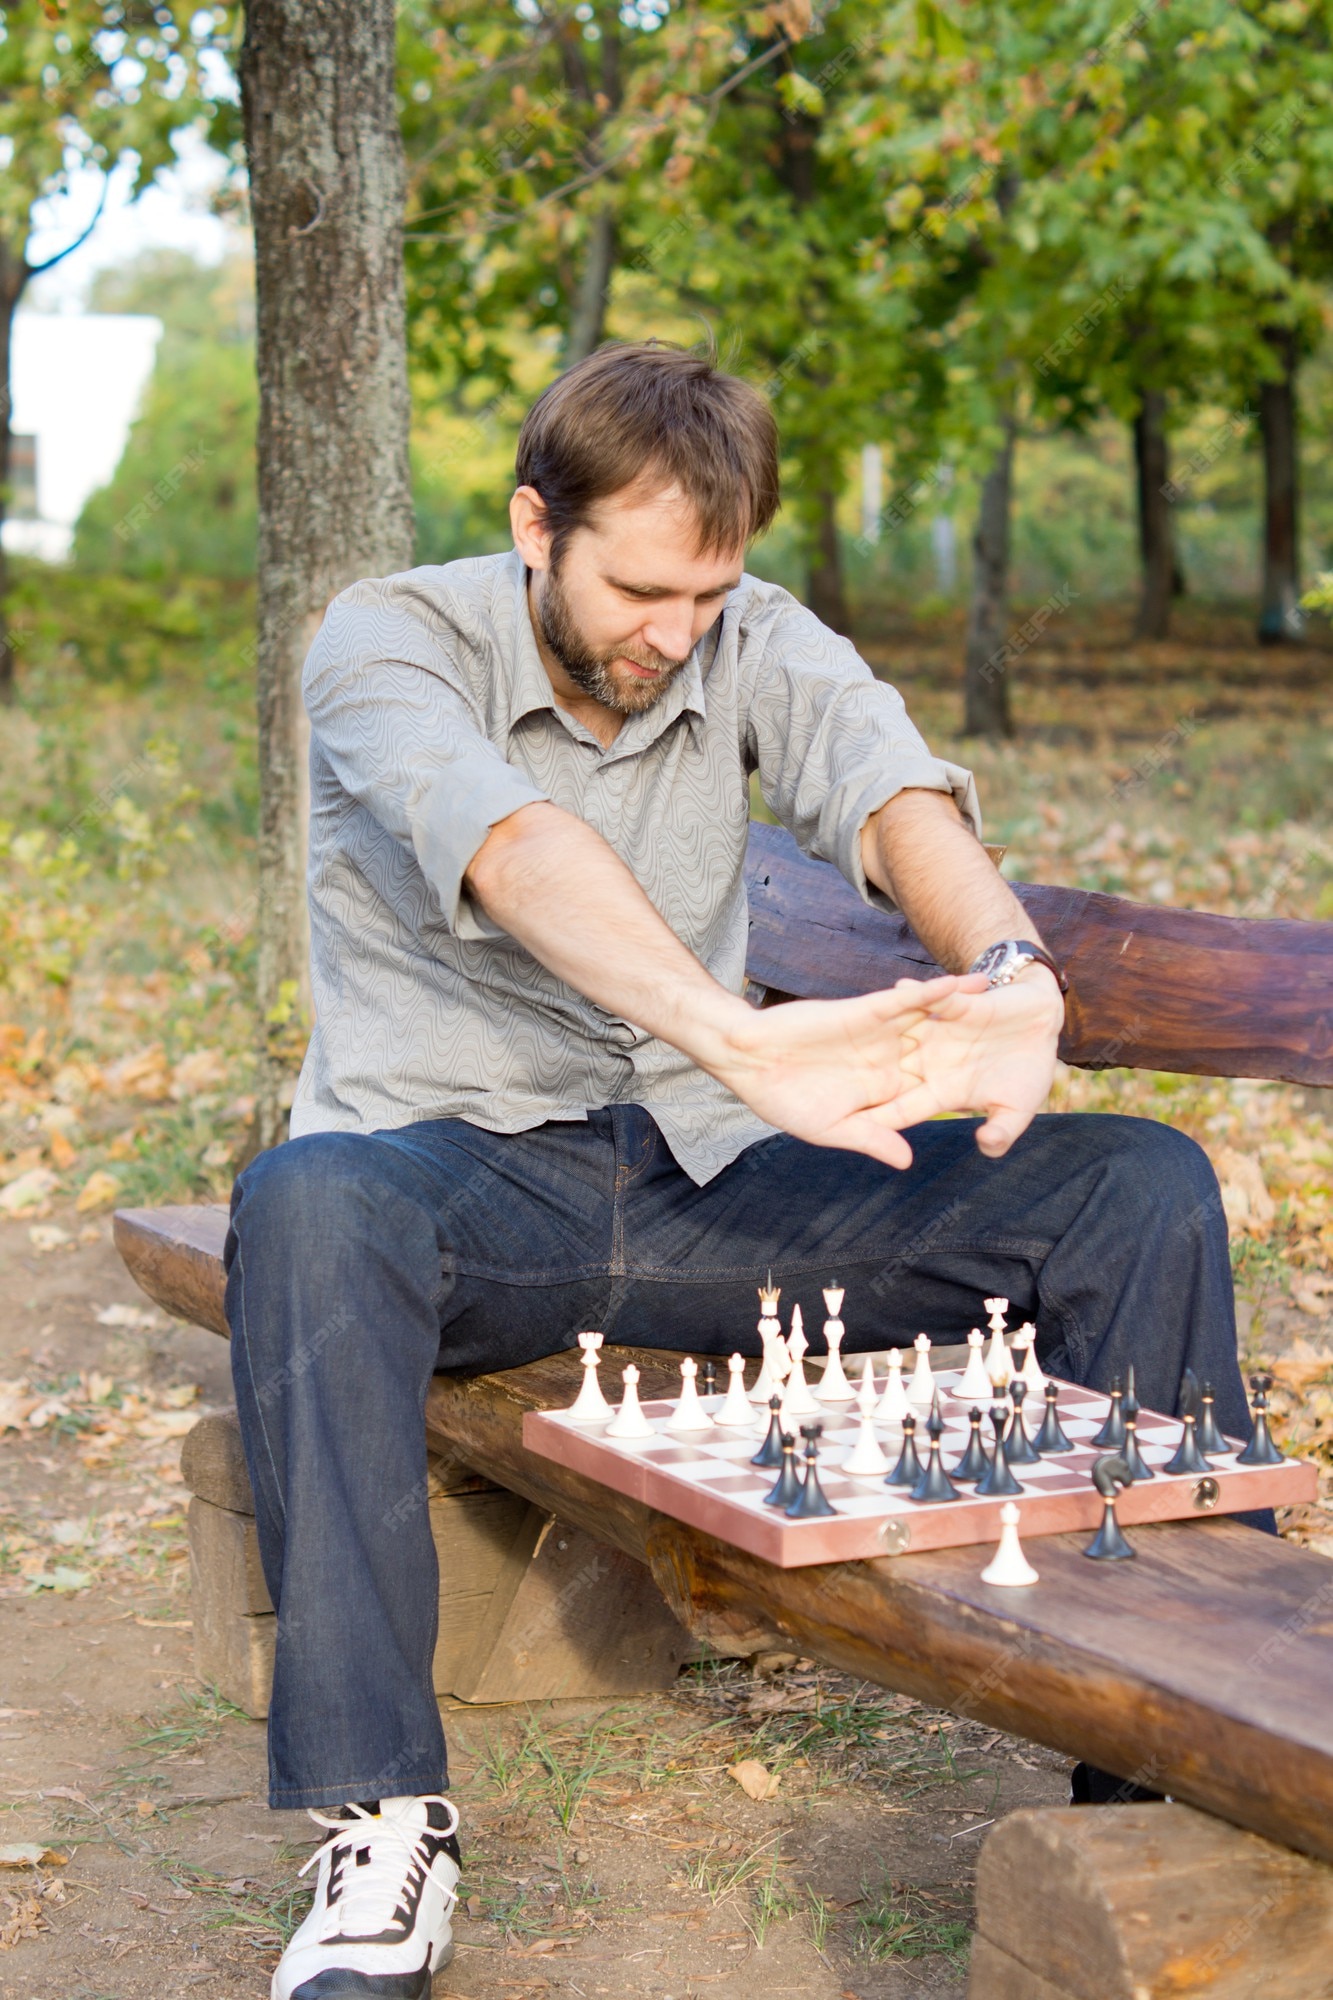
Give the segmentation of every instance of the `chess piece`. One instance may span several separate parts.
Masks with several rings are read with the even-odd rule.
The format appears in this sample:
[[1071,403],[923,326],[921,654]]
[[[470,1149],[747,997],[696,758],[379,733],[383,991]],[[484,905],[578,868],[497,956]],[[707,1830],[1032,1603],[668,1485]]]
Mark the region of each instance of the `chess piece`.
[[1013,1338],[1012,1346],[1016,1350],[1022,1347],[1023,1359],[1020,1372],[1026,1384],[1031,1407],[1035,1410],[1039,1407],[1043,1397],[1046,1379],[1036,1357],[1036,1328],[1034,1323],[1028,1322],[1020,1326]]
[[1082,1552],[1089,1559],[1111,1561],[1133,1559],[1136,1553],[1121,1531],[1115,1512],[1117,1487],[1125,1487],[1131,1483],[1129,1468],[1121,1455],[1105,1455],[1097,1459],[1092,1469],[1092,1479],[1105,1504],[1102,1522],[1093,1541]]
[[906,1391],[909,1404],[915,1409],[930,1409],[935,1393],[935,1385],[929,1357],[931,1346],[930,1338],[924,1332],[915,1337],[914,1345],[917,1357],[913,1375]]
[[582,1358],[583,1375],[577,1398],[568,1413],[573,1420],[581,1422],[605,1422],[613,1416],[613,1410],[601,1390],[598,1373],[603,1336],[601,1332],[581,1332],[578,1336],[578,1345],[583,1349]]
[[1141,1483],[1156,1476],[1143,1457],[1137,1438],[1137,1419],[1142,1407],[1135,1392],[1134,1368],[1132,1364],[1127,1368],[1126,1391],[1122,1405],[1125,1433],[1122,1455],[1130,1474],[1131,1483]]
[[818,1443],[823,1427],[821,1422],[815,1421],[801,1427],[801,1436],[806,1440],[804,1477],[798,1494],[785,1508],[786,1517],[796,1520],[814,1519],[834,1515],[837,1511],[823,1491],[817,1468]]
[[781,1468],[778,1479],[770,1491],[763,1496],[763,1504],[785,1510],[800,1495],[801,1483],[795,1461],[796,1440],[792,1434],[783,1433],[781,1439]]
[[701,1379],[701,1392],[704,1397],[711,1397],[716,1394],[717,1384],[717,1373],[715,1363],[712,1357],[706,1357]]
[[956,1399],[963,1402],[989,1402],[993,1386],[987,1373],[983,1353],[984,1337],[980,1330],[973,1328],[966,1337],[969,1353],[966,1368],[954,1392]]
[[674,1433],[697,1433],[713,1428],[713,1420],[703,1406],[698,1394],[696,1383],[698,1364],[688,1355],[681,1363],[682,1391],[674,1409],[665,1422],[665,1430]]
[[1038,1573],[1025,1556],[1018,1537],[1019,1508],[1013,1501],[1007,1501],[1000,1510],[1001,1532],[996,1554],[981,1573],[981,1581],[989,1585],[1001,1587],[1027,1587],[1039,1581]]
[[880,1448],[874,1431],[873,1418],[876,1395],[872,1364],[867,1356],[858,1393],[860,1420],[856,1440],[841,1464],[843,1472],[853,1477],[880,1477],[889,1470],[890,1462]]
[[950,1469],[950,1475],[953,1480],[965,1483],[975,1483],[983,1477],[988,1467],[989,1462],[981,1436],[982,1414],[980,1408],[975,1406],[968,1411],[970,1429],[969,1438],[965,1451],[955,1466]]
[[985,1364],[992,1393],[1004,1390],[1013,1372],[1011,1358],[1005,1339],[1005,1317],[1009,1303],[1007,1299],[994,1298],[984,1301],[989,1317],[991,1338]]
[[1262,1373],[1249,1378],[1253,1399],[1252,1405],[1254,1428],[1251,1438],[1237,1457],[1237,1465],[1275,1465],[1283,1462],[1283,1456],[1272,1440],[1268,1414],[1268,1394],[1274,1384],[1272,1374]]
[[776,1363],[776,1351],[781,1339],[780,1324],[776,1315],[782,1288],[772,1286],[770,1271],[765,1285],[758,1287],[761,1313],[757,1328],[761,1341],[762,1360],[759,1375],[749,1394],[749,1400],[763,1408],[783,1379]]
[[1196,1414],[1191,1408],[1182,1417],[1182,1434],[1176,1451],[1162,1469],[1167,1476],[1205,1474],[1211,1471],[1209,1463],[1199,1450],[1196,1437]]
[[857,1392],[846,1375],[841,1356],[841,1344],[845,1334],[845,1327],[839,1315],[844,1294],[841,1288],[832,1287],[824,1289],[823,1296],[828,1314],[823,1329],[828,1351],[828,1358],[819,1383],[814,1393],[820,1404],[833,1404],[856,1400]]
[[780,1397],[775,1393],[769,1401],[770,1417],[765,1437],[758,1452],[748,1461],[754,1466],[764,1469],[772,1469],[780,1466],[782,1459],[782,1439],[783,1435],[780,1418]]
[[639,1369],[632,1362],[623,1370],[624,1395],[619,1409],[607,1428],[607,1435],[618,1438],[635,1439],[656,1436],[655,1428],[643,1413],[638,1396]]
[[1196,1435],[1199,1447],[1205,1456],[1222,1455],[1231,1449],[1216,1420],[1215,1413],[1215,1393],[1211,1381],[1205,1380],[1202,1384]]
[[878,1421],[888,1424],[895,1429],[901,1428],[903,1419],[910,1411],[906,1388],[902,1380],[902,1357],[899,1349],[890,1349],[887,1357],[888,1373],[884,1389],[875,1413]]
[[944,1429],[938,1392],[936,1392],[926,1427],[930,1440],[929,1454],[927,1464],[916,1484],[911,1488],[909,1497],[916,1503],[936,1503],[957,1500],[960,1496],[941,1464],[941,1441]]
[[1112,1377],[1109,1411],[1101,1427],[1090,1441],[1095,1448],[1112,1453],[1119,1452],[1124,1442],[1124,1423],[1122,1406],[1124,1390],[1123,1377],[1117,1374]]
[[729,1386],[721,1406],[714,1415],[714,1425],[723,1429],[754,1429],[755,1414],[744,1385],[744,1358],[737,1352],[729,1358]]
[[1027,1384],[1021,1374],[1015,1374],[1009,1385],[1009,1394],[1013,1407],[1013,1415],[1004,1438],[1005,1456],[1010,1466],[1040,1464],[1040,1456],[1027,1432],[1023,1412],[1027,1394]]
[[1045,1388],[1045,1399],[1046,1407],[1043,1422],[1034,1443],[1039,1456],[1060,1455],[1072,1452],[1075,1448],[1064,1432],[1060,1423],[1058,1408],[1058,1390],[1054,1381],[1047,1377]]
[[1006,1401],[997,1401],[991,1405],[990,1418],[995,1435],[995,1447],[976,1489],[977,1497],[985,1498],[1007,1496],[1021,1493],[1023,1489],[1010,1468],[1004,1451],[1004,1431],[1012,1413]]
[[786,1343],[789,1360],[789,1370],[786,1377],[782,1409],[784,1426],[791,1425],[797,1417],[817,1414],[818,1407],[806,1381],[803,1363],[809,1345],[804,1332],[801,1308],[798,1304],[793,1308],[791,1330]]
[[903,1444],[899,1459],[884,1481],[887,1486],[911,1488],[915,1486],[923,1470],[916,1448],[914,1437],[916,1426],[915,1417],[909,1410],[902,1419]]

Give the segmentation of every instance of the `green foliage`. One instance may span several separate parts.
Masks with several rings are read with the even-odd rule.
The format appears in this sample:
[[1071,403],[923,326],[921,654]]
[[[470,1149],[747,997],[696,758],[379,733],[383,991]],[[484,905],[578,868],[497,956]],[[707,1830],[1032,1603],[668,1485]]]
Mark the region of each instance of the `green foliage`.
[[258,398],[253,361],[253,279],[249,259],[235,259],[213,272],[181,253],[155,252],[100,280],[92,301],[97,309],[157,314],[165,323],[154,372],[120,462],[109,484],[89,497],[77,526],[73,558],[81,565],[154,581],[187,576],[244,577],[253,572],[256,529],[255,437]]

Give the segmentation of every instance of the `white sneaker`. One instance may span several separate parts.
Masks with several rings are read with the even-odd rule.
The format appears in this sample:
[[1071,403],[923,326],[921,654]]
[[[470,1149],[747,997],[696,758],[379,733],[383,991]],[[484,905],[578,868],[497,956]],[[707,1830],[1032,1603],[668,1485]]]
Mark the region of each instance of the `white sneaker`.
[[450,1919],[460,1872],[457,1860],[457,1810],[441,1796],[383,1798],[376,1814],[352,1804],[336,1817],[311,1809],[308,1816],[330,1830],[328,1839],[299,1873],[319,1864],[314,1905],[288,1945],[272,1978],[271,2000],[429,2000],[433,1975],[453,1958]]

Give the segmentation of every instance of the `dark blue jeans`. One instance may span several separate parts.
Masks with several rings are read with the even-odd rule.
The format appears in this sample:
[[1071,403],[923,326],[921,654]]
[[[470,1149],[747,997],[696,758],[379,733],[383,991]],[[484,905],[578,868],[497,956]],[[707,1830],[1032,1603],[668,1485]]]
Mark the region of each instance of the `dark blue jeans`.
[[955,1342],[983,1320],[982,1298],[999,1293],[1035,1324],[1045,1369],[1104,1389],[1132,1360],[1142,1401],[1172,1411],[1184,1367],[1215,1384],[1218,1419],[1232,1435],[1250,1433],[1238,1363],[1226,1229],[1214,1173],[1195,1142],[1153,1121],[1090,1115],[1040,1116],[1000,1163],[976,1151],[973,1121],[933,1121],[910,1132],[915,1164],[907,1172],[779,1135],[753,1147],[702,1189],[678,1168],[647,1111],[626,1105],[509,1136],[446,1119],[378,1133],[306,1135],[259,1156],[236,1182],[225,1261],[233,1369],[265,1572],[279,1621],[269,1733],[272,1806],[286,1808],[436,1791],[446,1784],[444,1735],[431,1683],[439,1579],[425,1501],[424,1401],[433,1370],[501,1370],[573,1345],[578,1329],[601,1328],[609,1340],[717,1354],[758,1351],[756,1284],[768,1268],[817,1329],[822,1284],[846,1286],[847,1351],[908,1343],[919,1330]]

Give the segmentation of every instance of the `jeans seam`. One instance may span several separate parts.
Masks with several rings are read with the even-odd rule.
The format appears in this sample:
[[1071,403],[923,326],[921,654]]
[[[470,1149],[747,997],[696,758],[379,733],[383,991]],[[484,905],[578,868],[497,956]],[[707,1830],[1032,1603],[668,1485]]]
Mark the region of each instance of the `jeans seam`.
[[243,1243],[237,1230],[235,1263],[239,1266],[239,1292],[241,1327],[245,1368],[256,1410],[256,1422],[268,1462],[273,1495],[276,1500],[276,1509],[285,1524],[286,1517],[285,1500],[264,1415],[262,1400],[253,1372],[251,1344],[248,1335],[248,1319],[246,1306],[245,1267]]

